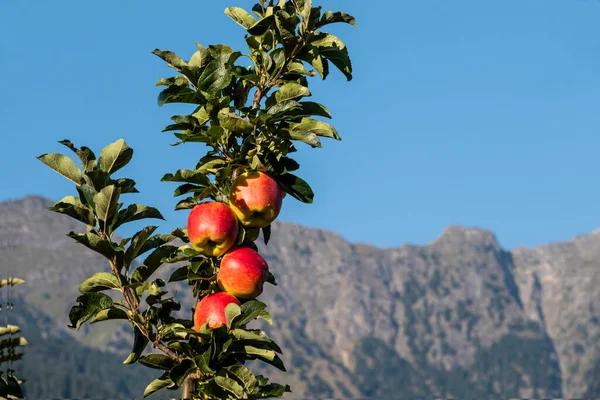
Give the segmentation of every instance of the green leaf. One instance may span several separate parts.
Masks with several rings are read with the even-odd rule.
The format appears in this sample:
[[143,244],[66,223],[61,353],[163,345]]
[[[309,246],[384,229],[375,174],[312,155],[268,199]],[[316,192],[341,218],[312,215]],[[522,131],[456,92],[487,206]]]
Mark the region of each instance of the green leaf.
[[133,150],[125,143],[124,139],[118,139],[117,141],[105,147],[101,152],[98,162],[100,169],[110,174],[114,173],[129,163],[133,155]]
[[283,102],[289,100],[296,100],[303,97],[312,95],[311,94],[308,88],[301,85],[297,83],[286,83],[274,94],[278,103]]
[[280,41],[284,46],[287,55],[291,55],[290,54],[293,48],[297,45],[298,41],[296,34],[296,27],[299,21],[298,17],[295,15],[290,16],[285,10],[280,10],[275,13],[275,17],[276,31],[278,35]]
[[142,247],[138,252],[138,256],[150,250],[157,248],[174,240],[179,236],[172,234],[159,234],[153,236],[146,241]]
[[115,231],[119,226],[127,223],[143,219],[151,218],[164,220],[164,218],[157,208],[151,207],[138,204],[133,204],[124,209],[119,212],[117,221],[114,226]]
[[198,50],[193,54],[188,63],[189,67],[197,68],[199,72],[207,66],[210,61],[210,52],[200,44],[196,43]]
[[220,158],[216,158],[203,163],[199,163],[196,170],[197,171],[204,174],[209,173],[215,173],[221,168],[228,164],[227,163],[226,161]]
[[247,345],[244,348],[244,352],[248,355],[253,356],[264,361],[269,364],[274,366],[284,372],[287,372],[282,361],[273,350],[265,349],[253,346]]
[[165,372],[161,377],[156,379],[149,384],[145,389],[143,394],[144,398],[149,396],[159,390],[170,386],[175,383],[169,378],[169,374]]
[[304,46],[302,50],[298,54],[298,58],[309,63],[319,74],[323,80],[328,76],[329,71],[328,67],[327,60],[322,57],[321,56],[318,48],[309,44],[309,45]]
[[91,208],[81,202],[81,200],[72,196],[67,196],[49,208],[49,210],[55,212],[67,215],[77,220],[82,222],[87,225],[96,226],[96,220],[93,213]]
[[170,371],[169,376],[173,382],[174,382],[179,386],[181,386],[186,377],[191,373],[192,373],[197,369],[194,364],[192,360],[188,359],[184,359],[180,364],[176,366]]
[[273,341],[265,334],[261,335],[247,330],[241,329],[234,329],[229,332],[237,339],[245,341],[252,341],[259,342],[272,343]]
[[236,364],[225,368],[226,373],[229,377],[233,377],[238,380],[239,383],[241,383],[248,393],[254,393],[258,385],[258,382],[253,373],[249,369],[244,366],[240,364]]
[[305,69],[303,64],[300,62],[290,62],[287,67],[286,73],[291,74],[295,74],[311,76],[315,76],[316,74],[314,71],[310,71]]
[[169,283],[174,282],[182,281],[187,279],[188,275],[188,265],[181,267],[174,271],[171,275],[168,281]]
[[274,15],[272,15],[265,18],[264,18],[257,22],[251,27],[247,29],[248,33],[254,36],[260,36],[264,34],[270,28],[272,24],[274,19]]
[[349,82],[352,78],[352,67],[348,51],[344,43],[337,37],[331,34],[321,32],[314,34],[310,44],[319,49],[319,54],[334,64],[346,77]]
[[296,117],[303,116],[312,116],[310,115],[320,116],[328,118],[331,118],[331,114],[327,108],[321,104],[313,102],[300,102],[302,107],[301,111],[295,111],[291,114]]
[[322,146],[321,142],[317,135],[313,133],[307,133],[289,130],[288,133],[289,133],[290,139],[300,141],[309,145],[314,148],[321,148]]
[[91,292],[95,292],[112,289],[119,290],[121,287],[120,283],[116,276],[112,273],[104,272],[98,272],[91,277],[86,280],[79,286],[79,290],[82,294]]
[[188,243],[189,243],[188,231],[185,229],[177,228],[170,234],[182,240],[183,242]]
[[121,189],[121,194],[132,193],[139,193],[139,192],[135,187],[136,182],[132,179],[126,178],[120,178],[116,180],[113,180],[113,184],[117,187]]
[[245,394],[241,385],[234,380],[226,377],[218,376],[214,376],[214,381],[217,385],[226,391],[234,395],[238,399],[243,399]]
[[[230,69],[231,68],[227,61],[223,58],[213,60],[206,66],[198,80],[198,88],[206,97],[216,97],[221,90],[226,88],[230,84],[232,77]],[[234,60],[238,58],[240,53],[235,53],[239,55],[233,56]]]
[[202,255],[190,246],[184,245],[186,246],[179,247],[176,252],[171,254],[167,257],[162,258],[161,261],[163,263],[176,263],[182,261],[187,261],[192,258]]
[[148,344],[148,340],[141,332],[137,327],[134,327],[134,342],[132,351],[128,357],[122,364],[133,364],[138,360]]
[[261,398],[282,397],[285,392],[291,392],[291,389],[289,385],[284,386],[280,384],[275,383],[271,383],[262,387],[259,393],[261,395],[260,399]]
[[217,372],[210,368],[209,364],[211,359],[212,349],[210,348],[203,353],[195,357],[195,360],[196,364],[201,371],[207,374],[212,374]]
[[279,102],[273,105],[269,108],[265,117],[265,121],[276,121],[290,117],[292,112],[298,110],[302,108],[301,103],[294,100],[288,100]]
[[70,149],[75,152],[78,157],[82,163],[84,170],[89,171],[95,167],[96,163],[96,157],[92,150],[87,147],[83,146],[82,145],[81,149],[77,149],[69,140],[63,140],[58,143],[62,144]]
[[176,77],[166,78],[161,78],[157,81],[156,86],[189,86],[190,82],[183,76],[174,76]]
[[235,21],[237,23],[243,27],[248,29],[255,25],[257,21],[254,17],[245,10],[241,8],[237,7],[230,7],[225,10],[225,14]]
[[178,55],[170,51],[166,51],[155,49],[152,53],[156,55],[168,63],[169,66],[179,71],[183,68],[187,66],[187,63],[181,59]]
[[233,323],[234,323],[235,318],[241,315],[241,307],[234,303],[231,303],[226,306],[225,311],[226,318],[227,324],[230,328],[234,327]]
[[70,323],[69,328],[74,329],[78,329],[85,322],[95,315],[99,311],[113,307],[113,302],[110,297],[102,293],[86,293],[81,296],[77,297],[76,301],[80,304],[72,307],[69,314]]
[[275,276],[270,272],[269,271],[268,276],[266,282],[267,282],[275,286],[277,286],[277,284]]
[[314,194],[307,182],[296,176],[292,174],[283,174],[275,177],[278,182],[284,191],[288,193],[295,198],[300,201],[308,204],[312,203],[314,198]]
[[38,157],[37,158],[52,169],[61,175],[78,185],[82,184],[82,174],[80,170],[71,158],[61,154],[55,153],[51,154],[44,154]]
[[80,243],[94,251],[99,253],[106,257],[107,259],[112,260],[115,254],[115,250],[113,248],[111,244],[108,240],[102,239],[96,234],[92,232],[77,234],[72,232],[67,235],[75,240]]
[[83,176],[86,183],[91,186],[96,190],[94,191],[99,191],[109,185],[114,184],[114,182],[110,179],[110,175],[106,172],[100,169],[94,169],[94,170],[86,172]]
[[219,122],[222,127],[228,130],[245,134],[249,134],[254,130],[254,126],[251,122],[246,120],[234,113],[229,112],[226,108],[225,110],[219,110],[218,116]]
[[94,201],[96,208],[96,214],[99,220],[103,221],[105,229],[108,230],[114,217],[115,217],[119,207],[118,201],[120,196],[120,190],[113,185],[109,185],[101,190],[99,193],[94,196]]
[[167,245],[158,248],[151,253],[144,261],[144,265],[137,268],[132,276],[132,280],[138,282],[143,282],[147,280],[163,263],[161,260],[166,257],[168,257],[176,253],[178,247]]
[[139,254],[140,251],[148,239],[157,228],[157,226],[147,226],[133,236],[131,243],[125,252],[123,260],[123,264],[127,269]]
[[[259,317],[266,308],[266,304],[256,300],[251,300],[244,303],[240,308],[240,314],[234,317],[229,325],[230,329],[234,329],[240,326],[244,325],[253,320]],[[226,306],[229,307],[230,305]]]
[[200,104],[205,101],[200,95],[200,94],[186,86],[174,86],[170,86],[159,93],[157,102],[159,107],[161,107],[166,104],[175,103],[181,103]]
[[267,226],[262,228],[263,236],[263,238],[265,245],[268,245],[268,243],[271,237],[271,225],[269,225]]
[[210,181],[202,171],[196,170],[192,171],[183,169],[176,171],[175,175],[171,174],[165,174],[161,180],[163,182],[167,181],[170,182],[187,182],[197,184],[205,187],[210,185]]
[[196,199],[192,197],[184,199],[179,202],[178,202],[175,208],[175,210],[193,209],[198,203]]
[[[294,136],[301,137],[307,136],[311,134],[323,137],[332,138],[338,140],[342,140],[338,133],[336,129],[331,125],[327,123],[310,118],[305,117],[298,123],[289,123],[289,132],[294,140]],[[295,139],[300,140],[302,139]]]
[[97,191],[93,188],[87,185],[81,185],[76,187],[76,188],[78,192],[81,203],[88,206],[93,210],[95,210],[95,204],[93,200],[94,197],[97,193]]
[[149,354],[143,356],[139,358],[138,362],[143,365],[150,368],[156,369],[167,370],[171,370],[175,366],[175,362],[167,356],[160,354]]
[[336,23],[347,23],[356,27],[356,21],[354,17],[350,15],[343,12],[338,12],[326,11],[323,15],[319,21],[314,25],[317,29],[329,24]]
[[108,320],[121,319],[128,319],[128,315],[127,312],[120,308],[115,307],[111,307],[103,310],[98,311],[89,321],[91,324],[99,322]]

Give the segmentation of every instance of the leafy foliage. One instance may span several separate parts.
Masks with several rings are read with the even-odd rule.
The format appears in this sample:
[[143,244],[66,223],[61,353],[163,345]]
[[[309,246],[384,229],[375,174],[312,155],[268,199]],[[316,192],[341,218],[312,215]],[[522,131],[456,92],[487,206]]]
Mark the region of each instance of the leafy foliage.
[[[24,381],[15,377],[12,363],[22,359],[23,353],[18,349],[28,344],[27,340],[23,337],[18,335],[21,331],[20,327],[15,325],[0,326],[0,365],[4,364],[8,365],[6,377],[0,372],[0,399],[15,399],[24,398],[23,391],[21,386]],[[25,282],[22,279],[10,277],[10,278],[0,281],[0,288],[19,285]]]
[[[231,304],[226,308],[227,325],[212,330],[205,325],[196,331],[191,320],[176,319],[171,313],[182,308],[168,293],[165,281],[151,277],[164,264],[184,262],[172,275],[168,282],[187,280],[195,297],[201,298],[219,290],[216,280],[220,257],[203,257],[189,245],[173,246],[175,238],[189,244],[186,230],[179,229],[169,234],[155,234],[157,226],[147,226],[131,237],[116,241],[115,231],[125,224],[144,219],[163,219],[161,213],[153,207],[137,204],[123,205],[122,195],[137,192],[134,179],[112,177],[132,160],[133,151],[122,138],[100,150],[99,158],[87,147],[76,148],[68,139],[59,142],[75,153],[82,167],[63,154],[44,154],[38,159],[75,184],[78,197],[67,196],[51,207],[52,211],[68,215],[88,226],[85,233],[69,233],[69,237],[107,258],[111,271],[99,271],[80,285],[81,295],[69,315],[72,329],[78,329],[84,324],[116,319],[128,321],[133,327],[134,343],[125,364],[138,363],[164,372],[147,386],[144,397],[164,388],[175,390],[196,381],[193,397],[215,399],[258,399],[282,396],[290,387],[268,382],[267,378],[253,375],[244,363],[258,359],[285,372],[280,347],[260,329],[249,329],[245,326],[257,318],[272,323],[265,304],[256,300],[245,301],[239,306]],[[194,104],[190,115],[176,115],[163,132],[173,132],[178,141],[174,145],[193,142],[205,144],[209,149],[192,169],[183,169],[164,175],[161,181],[178,183],[173,196],[185,196],[174,208],[189,209],[205,199],[227,202],[233,179],[246,171],[263,171],[274,177],[282,190],[301,202],[312,203],[314,194],[308,183],[293,173],[301,166],[288,155],[295,152],[298,142],[321,148],[321,138],[341,139],[335,127],[317,118],[332,118],[325,106],[304,99],[313,95],[308,87],[308,77],[327,77],[332,63],[348,80],[352,80],[352,67],[346,46],[339,38],[320,29],[332,23],[356,24],[354,18],[342,12],[321,12],[321,7],[313,7],[311,0],[261,1],[249,11],[236,7],[227,8],[224,13],[245,30],[248,53],[243,54],[222,43],[205,47],[197,43],[195,53],[186,61],[173,52],[159,49],[152,52],[177,71],[178,75],[160,79],[156,85],[165,87],[158,96],[158,105],[177,103]],[[259,232],[241,228],[237,244],[253,247]],[[103,292],[111,290],[120,292],[124,300],[117,300]],[[264,227],[263,236],[266,244],[271,236],[270,227]],[[134,269],[134,260],[147,253],[143,262]],[[163,354],[148,353],[149,344]],[[270,272],[267,282],[276,284],[275,276]],[[250,59],[251,66],[240,65],[242,59]]]

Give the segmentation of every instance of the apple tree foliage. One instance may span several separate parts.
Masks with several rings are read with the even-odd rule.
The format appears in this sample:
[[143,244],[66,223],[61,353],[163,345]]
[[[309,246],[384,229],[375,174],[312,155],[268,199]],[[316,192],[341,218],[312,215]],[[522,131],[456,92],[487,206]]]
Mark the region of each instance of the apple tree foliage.
[[[173,315],[182,307],[166,289],[168,283],[186,281],[193,296],[199,299],[218,290],[215,280],[221,258],[200,256],[190,245],[185,228],[167,234],[157,234],[155,226],[147,226],[131,237],[119,239],[115,234],[122,225],[143,219],[164,219],[156,208],[134,203],[125,205],[124,195],[137,193],[135,180],[114,175],[132,159],[133,151],[122,138],[102,149],[98,157],[87,147],[77,147],[67,139],[59,142],[73,151],[80,161],[80,166],[64,154],[45,154],[39,157],[42,162],[75,184],[76,196],[66,196],[49,209],[81,221],[87,228],[84,232],[67,234],[74,240],[105,257],[111,271],[99,271],[79,286],[80,295],[69,314],[72,329],[78,329],[84,324],[119,319],[132,324],[134,341],[131,353],[124,364],[139,363],[163,372],[145,390],[144,397],[164,388],[175,390],[183,387],[183,398],[214,399],[257,399],[283,396],[290,386],[271,383],[264,376],[255,376],[246,366],[246,361],[258,359],[285,371],[278,345],[260,329],[247,329],[246,324],[259,318],[272,323],[265,304],[257,300],[244,301],[240,307],[232,303],[225,309],[229,326],[209,330],[206,324],[198,331],[194,330],[192,320]],[[164,175],[161,181],[178,183],[173,196],[184,198],[175,205],[176,210],[190,209],[200,202],[210,200],[227,202],[231,181],[248,169],[266,172],[275,178],[284,192],[304,203],[312,203],[313,193],[308,183],[295,174],[300,165],[291,157],[299,143],[321,148],[321,138],[341,139],[335,128],[322,120],[332,117],[324,105],[306,99],[310,97],[308,78],[317,76],[324,80],[334,66],[350,81],[352,68],[346,45],[337,37],[324,31],[331,23],[355,24],[355,18],[343,12],[323,12],[320,6],[314,7],[311,0],[259,1],[250,12],[238,7],[227,8],[224,13],[242,27],[248,48],[245,54],[223,44],[204,47],[196,42],[197,49],[187,61],[172,52],[158,49],[153,52],[178,73],[174,76],[160,79],[156,85],[164,87],[158,96],[158,104],[183,103],[191,105],[191,114],[172,116],[172,123],[162,131],[174,132],[177,143],[203,143],[208,150],[192,167]],[[153,276],[158,269],[175,263],[186,264],[173,272],[168,282]],[[237,243],[255,248],[256,231],[249,234],[241,225]],[[271,235],[269,227],[262,229],[265,245]],[[182,247],[172,244],[178,239],[186,243]],[[276,284],[271,274],[268,282]],[[112,289],[119,295],[108,295]]]
[[[20,335],[21,330],[19,326],[9,324],[5,326],[0,326],[0,366],[6,367],[6,375],[0,370],[0,400],[7,399],[19,399],[23,398],[23,392],[21,386],[24,381],[16,377],[13,367],[13,363],[21,360],[24,354],[20,349],[28,344],[27,340]],[[25,282],[21,278],[10,277],[9,278],[0,280],[0,289],[9,289]],[[7,311],[12,311],[13,304],[9,301],[6,305]]]

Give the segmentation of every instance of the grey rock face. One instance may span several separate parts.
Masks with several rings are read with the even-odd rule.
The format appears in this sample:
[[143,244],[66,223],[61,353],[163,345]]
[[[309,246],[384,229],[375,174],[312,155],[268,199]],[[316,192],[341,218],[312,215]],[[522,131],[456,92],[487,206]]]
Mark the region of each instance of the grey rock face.
[[[535,249],[502,250],[492,232],[476,228],[448,227],[431,245],[381,249],[362,244],[351,244],[335,233],[295,225],[275,223],[270,245],[258,245],[280,286],[267,286],[261,299],[267,303],[275,325],[264,329],[283,347],[288,374],[257,366],[276,381],[289,383],[295,392],[287,398],[350,398],[363,397],[378,398],[459,397],[464,398],[521,397],[577,397],[600,394],[594,382],[600,381],[599,275],[600,233],[581,237],[570,242],[553,244]],[[128,353],[131,340],[127,325],[96,325],[75,333],[66,332],[68,310],[77,296],[77,285],[94,272],[106,269],[101,260],[63,235],[79,227],[64,217],[44,211],[51,204],[42,198],[28,198],[16,202],[0,203],[0,221],[10,222],[0,235],[1,268],[18,268],[30,289],[25,296],[26,306],[49,314],[56,325],[48,327],[55,336],[71,335],[85,345],[123,354]],[[181,312],[188,312],[192,302],[185,285],[176,287],[185,305]]]

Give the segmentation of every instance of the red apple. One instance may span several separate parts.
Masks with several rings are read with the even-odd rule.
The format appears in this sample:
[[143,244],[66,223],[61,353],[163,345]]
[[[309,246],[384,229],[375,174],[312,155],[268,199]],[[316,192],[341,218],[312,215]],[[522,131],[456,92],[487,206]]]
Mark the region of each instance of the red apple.
[[238,223],[237,218],[232,209],[222,202],[204,202],[194,207],[188,217],[188,234],[190,242],[194,249],[206,256],[221,256],[227,252],[236,242],[238,234]]
[[241,299],[254,299],[262,293],[263,289],[263,285],[268,276],[268,264],[256,251],[248,247],[239,247],[230,251],[222,258],[219,271],[217,275],[217,281],[220,288],[224,291]]
[[277,217],[281,209],[282,201],[282,192],[276,180],[264,172],[251,171],[240,175],[235,180],[231,188],[230,201],[230,205],[233,210],[243,225],[247,227],[262,228],[271,224]]
[[223,292],[219,292],[205,297],[198,303],[194,313],[194,328],[197,332],[208,321],[208,327],[211,329],[220,328],[223,324],[227,325],[225,310],[228,304],[233,303],[240,305],[239,300],[230,294]]

